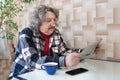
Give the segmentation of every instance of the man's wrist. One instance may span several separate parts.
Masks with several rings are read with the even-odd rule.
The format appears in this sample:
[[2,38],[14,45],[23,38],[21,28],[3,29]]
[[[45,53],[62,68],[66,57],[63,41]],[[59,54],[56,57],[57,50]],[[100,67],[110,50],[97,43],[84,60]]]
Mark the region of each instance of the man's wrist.
[[60,67],[65,67],[66,65],[66,56],[62,56],[60,57],[59,58],[59,63]]

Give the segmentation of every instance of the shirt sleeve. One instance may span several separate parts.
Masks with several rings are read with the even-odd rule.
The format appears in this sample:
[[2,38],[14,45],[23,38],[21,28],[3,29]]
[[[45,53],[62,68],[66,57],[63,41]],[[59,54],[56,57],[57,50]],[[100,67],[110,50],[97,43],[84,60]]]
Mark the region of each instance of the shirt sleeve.
[[59,32],[60,38],[59,51],[61,55],[63,55],[65,56],[61,56],[59,59],[59,62],[60,66],[66,66],[66,53],[73,53],[71,52],[81,53],[83,49],[72,49],[67,47],[66,44],[63,39],[60,33]]
[[28,68],[33,69],[37,68],[40,69],[41,68],[41,64],[44,63],[47,56],[42,56],[44,57],[39,56],[38,52],[33,41],[32,37],[33,35],[32,30],[31,30],[27,28],[25,29],[20,32],[19,39],[19,44],[17,45],[19,45],[21,50],[20,50],[22,54],[23,58],[24,59],[26,64]]

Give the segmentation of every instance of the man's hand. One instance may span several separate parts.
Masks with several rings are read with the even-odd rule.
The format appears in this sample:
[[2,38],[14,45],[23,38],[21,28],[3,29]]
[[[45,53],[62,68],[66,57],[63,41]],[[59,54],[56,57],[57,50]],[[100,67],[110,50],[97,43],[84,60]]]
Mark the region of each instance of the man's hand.
[[94,51],[95,54],[98,54],[100,50],[100,45],[98,44]]
[[67,53],[66,60],[66,66],[68,67],[72,67],[78,65],[80,61],[81,54],[79,53],[69,53],[68,55]]

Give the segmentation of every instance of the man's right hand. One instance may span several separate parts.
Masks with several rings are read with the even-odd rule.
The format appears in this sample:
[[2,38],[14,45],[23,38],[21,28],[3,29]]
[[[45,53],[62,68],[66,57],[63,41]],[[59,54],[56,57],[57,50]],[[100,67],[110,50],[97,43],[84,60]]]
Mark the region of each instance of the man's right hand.
[[79,53],[70,53],[66,55],[66,66],[69,67],[73,67],[78,65],[80,61],[81,54]]

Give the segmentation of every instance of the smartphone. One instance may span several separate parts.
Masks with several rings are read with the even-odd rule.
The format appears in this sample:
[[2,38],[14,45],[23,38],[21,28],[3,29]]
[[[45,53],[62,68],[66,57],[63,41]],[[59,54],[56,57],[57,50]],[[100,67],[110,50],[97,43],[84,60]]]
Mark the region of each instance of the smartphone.
[[64,72],[70,75],[75,75],[81,73],[87,72],[88,70],[89,69],[81,68],[77,68],[75,69]]

